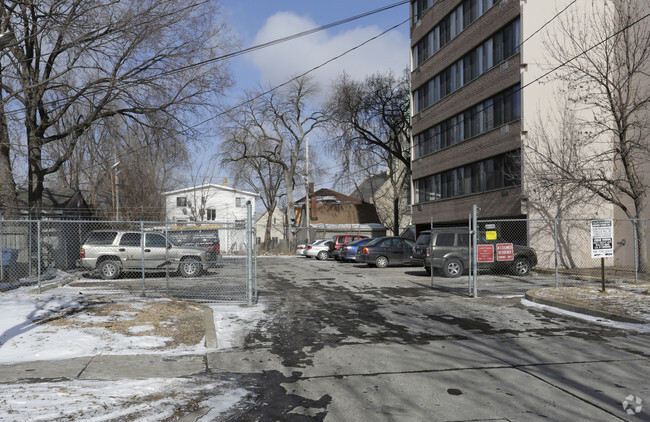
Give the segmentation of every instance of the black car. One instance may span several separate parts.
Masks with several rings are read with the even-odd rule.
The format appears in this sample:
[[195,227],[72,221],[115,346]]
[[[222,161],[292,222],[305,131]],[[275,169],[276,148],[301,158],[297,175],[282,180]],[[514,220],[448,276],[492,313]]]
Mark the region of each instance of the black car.
[[381,268],[391,265],[410,264],[410,259],[414,241],[396,236],[387,236],[374,239],[364,245],[357,248],[357,252],[355,256],[357,262],[365,263],[369,266],[375,266]]

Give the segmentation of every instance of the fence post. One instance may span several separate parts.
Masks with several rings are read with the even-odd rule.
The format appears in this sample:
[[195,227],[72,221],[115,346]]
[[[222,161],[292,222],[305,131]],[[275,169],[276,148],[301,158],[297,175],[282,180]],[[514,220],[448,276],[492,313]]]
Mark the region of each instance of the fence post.
[[165,249],[165,266],[166,288],[166,294],[169,295],[169,266],[170,268],[169,261],[169,253],[168,255],[169,249],[168,227],[168,223],[166,220],[165,225],[165,242],[166,240]]
[[3,227],[3,221],[1,213],[0,214],[0,282],[4,280],[4,258]]
[[634,217],[633,222],[633,233],[634,253],[634,257],[635,277],[635,283],[638,283],[639,258],[638,241],[638,219]]
[[252,305],[253,301],[253,285],[252,280],[253,276],[252,261],[252,255],[253,251],[252,242],[252,206],[250,201],[246,201],[247,211],[246,229],[247,239],[247,254],[246,258],[247,262],[248,295],[248,305]]
[[555,263],[554,261],[555,267],[555,287],[559,287],[559,283],[558,260],[558,222],[557,217],[554,217],[554,257]]
[[41,221],[40,218],[37,222],[37,272],[38,290],[39,295],[41,292],[41,240],[42,242],[41,235]]
[[472,215],[470,212],[468,215],[468,228],[469,236],[468,259],[469,266],[468,271],[468,295],[471,296],[472,294],[472,285],[473,275],[476,270],[474,267],[472,256],[472,247],[473,243],[472,238],[473,240],[472,233],[473,233],[472,228]]
[[144,252],[145,246],[144,248],[145,243],[144,224],[143,220],[140,222],[141,234],[141,254],[142,260],[141,258],[142,270],[142,297],[146,296],[145,289],[146,291],[145,278],[145,261]]
[[473,276],[473,297],[478,297],[478,289],[477,282],[478,284],[477,275],[478,271],[476,271],[478,267],[477,266],[478,255],[477,252],[477,234],[478,230],[477,223],[477,218],[478,208],[475,203],[472,208],[472,215],[473,225],[472,229],[473,233],[472,239],[473,253],[472,261],[473,259],[473,265],[475,269]]
[[[430,217],[430,228],[431,234],[430,232],[429,247],[429,251],[432,251],[433,227],[433,217]],[[430,256],[430,286],[433,287],[434,285],[434,273],[432,265],[432,256]],[[426,259],[426,253],[425,255],[425,261]]]

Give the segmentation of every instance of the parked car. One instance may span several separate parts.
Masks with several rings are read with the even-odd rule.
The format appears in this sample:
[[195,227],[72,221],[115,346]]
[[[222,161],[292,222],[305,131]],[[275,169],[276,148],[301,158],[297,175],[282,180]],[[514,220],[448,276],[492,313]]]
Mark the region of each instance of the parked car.
[[298,244],[295,253],[297,254],[295,255],[304,256],[305,249],[307,245],[305,244]]
[[337,260],[339,260],[339,250],[342,244],[351,243],[363,238],[368,238],[368,236],[356,234],[339,234],[341,235],[336,235],[332,237],[333,245],[333,249],[331,255]]
[[356,254],[358,247],[364,245],[374,239],[370,238],[363,238],[351,243],[347,243],[342,245],[339,249],[339,258],[341,262],[351,262],[356,261]]
[[[419,266],[423,266],[427,272],[440,271],[447,277],[453,278],[461,275],[469,267],[470,245],[470,239],[469,230],[465,227],[459,228],[440,228],[421,232],[412,251],[411,264]],[[488,270],[498,272],[507,272],[522,276],[529,274],[530,269],[537,265],[538,260],[535,250],[529,247],[516,244],[512,246],[512,261],[499,261],[495,258],[493,262],[478,262],[479,270]],[[492,245],[509,243],[502,240],[494,239],[489,241],[483,240],[479,243]],[[480,239],[486,239],[483,234]]]
[[411,254],[414,242],[410,240],[395,236],[387,236],[385,237],[375,238],[357,249],[355,256],[357,262],[365,263],[369,266],[374,266],[382,268],[392,265],[407,264],[411,263]]
[[331,256],[330,253],[332,249],[333,245],[333,240],[324,240],[324,241],[307,245],[305,252],[305,257],[315,257],[319,260],[323,260],[327,259]]
[[175,229],[167,231],[167,236],[174,246],[195,246],[205,248],[207,252],[210,266],[217,266],[218,261],[221,259],[220,245],[220,241],[218,229],[214,228],[185,228],[181,229]]
[[80,252],[80,259],[76,261],[78,267],[99,271],[100,276],[104,279],[116,279],[123,271],[136,270],[142,270],[143,264],[146,272],[178,271],[183,277],[193,277],[199,275],[209,263],[208,253],[204,247],[178,246],[167,240],[163,233],[150,232],[144,233],[134,231],[106,230],[91,232],[81,247]]
[[318,239],[310,243],[298,245],[297,248],[296,253],[299,255],[305,256],[307,258],[311,258],[313,257],[309,255],[305,255],[310,246],[315,246],[327,241],[329,239]]

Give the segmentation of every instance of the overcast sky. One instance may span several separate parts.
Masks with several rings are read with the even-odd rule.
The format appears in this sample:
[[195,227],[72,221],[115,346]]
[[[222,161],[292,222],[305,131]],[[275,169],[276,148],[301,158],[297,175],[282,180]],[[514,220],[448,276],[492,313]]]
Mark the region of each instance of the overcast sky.
[[[236,86],[231,94],[238,96],[246,89],[254,88],[259,84],[266,86],[280,84],[341,54],[407,19],[409,12],[408,3],[323,31],[240,56],[232,64]],[[244,48],[278,39],[397,3],[393,0],[316,1],[308,0],[222,0],[223,12]],[[399,73],[408,65],[409,55],[408,22],[396,29],[328,64],[312,74],[324,87],[344,70],[353,77],[360,79],[367,75],[392,69],[395,73]]]

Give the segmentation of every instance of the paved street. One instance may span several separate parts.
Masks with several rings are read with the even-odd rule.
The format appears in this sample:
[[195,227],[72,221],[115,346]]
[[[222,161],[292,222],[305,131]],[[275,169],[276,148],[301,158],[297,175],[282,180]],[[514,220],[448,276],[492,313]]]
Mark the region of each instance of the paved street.
[[[187,380],[187,395],[180,389],[168,394],[176,398],[179,420],[258,421],[570,421],[650,420],[650,335],[617,329],[521,305],[521,297],[482,297],[477,299],[429,287],[430,277],[423,271],[412,267],[369,268],[364,265],[291,257],[261,257],[257,263],[261,305],[266,311],[265,318],[241,332],[233,342],[234,348],[205,354],[112,356],[100,355],[49,362],[29,362],[3,367],[0,376],[2,384],[28,382],[32,388],[75,380],[79,382],[145,380],[172,378]],[[236,405],[216,418],[205,418],[211,408],[191,405],[211,397],[225,402],[229,391],[249,392]],[[123,420],[119,412],[102,420]],[[628,408],[622,407],[628,397]]]
[[650,335],[618,330],[522,306],[519,298],[470,298],[428,288],[429,276],[413,268],[401,267],[382,269],[295,257],[291,258],[264,258],[259,261],[260,301],[267,304],[269,315],[267,324],[252,331],[245,338],[244,351],[210,355],[208,364],[214,372],[249,372],[240,381],[258,393],[233,419],[250,420],[408,421],[543,420],[650,420],[648,409],[630,417],[623,409],[622,402],[629,394],[650,402]]

